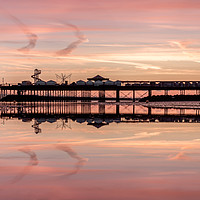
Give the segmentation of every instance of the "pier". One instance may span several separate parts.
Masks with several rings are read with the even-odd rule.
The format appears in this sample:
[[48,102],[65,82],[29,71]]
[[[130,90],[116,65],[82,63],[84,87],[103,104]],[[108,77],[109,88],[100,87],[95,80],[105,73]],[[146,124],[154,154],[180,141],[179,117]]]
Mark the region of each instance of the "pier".
[[[76,100],[89,101],[95,100],[100,101],[105,101],[109,100],[119,102],[125,100],[134,102],[138,100],[135,96],[136,91],[142,91],[147,94],[148,98],[152,96],[152,92],[159,91],[163,91],[166,95],[171,90],[175,90],[180,91],[180,95],[184,95],[186,91],[195,91],[197,96],[198,94],[199,96],[200,86],[196,85],[192,86],[160,86],[146,85],[140,84],[142,85],[136,85],[132,84],[132,85],[124,85],[119,86],[115,85],[102,85],[98,86],[88,85],[28,85],[26,86],[20,85],[0,86],[0,101],[17,101],[21,102],[30,101],[72,101]],[[106,92],[112,91],[116,94],[113,96],[106,96]],[[123,93],[124,91],[128,92],[129,96]],[[92,94],[92,91],[96,92],[96,95]]]
[[[185,96],[186,91],[192,91],[195,93],[195,97],[200,97],[200,81],[133,81],[129,80],[125,81],[121,80],[112,81],[99,75],[91,78],[87,78],[87,81],[79,80],[72,83],[68,83],[68,81],[65,81],[66,76],[62,74],[62,83],[58,83],[52,80],[46,82],[42,80],[38,75],[41,74],[41,70],[35,69],[34,71],[34,75],[30,76],[34,79],[34,82],[26,81],[22,81],[22,83],[11,85],[0,85],[0,101],[11,102],[39,102],[46,101],[44,102],[53,101],[83,101],[81,102],[94,101],[102,102],[109,101],[113,101],[117,102],[124,101],[129,101],[133,102],[138,101],[142,98],[145,97],[151,98],[156,91],[162,91],[164,97],[169,95],[169,91],[179,91],[179,95]],[[138,97],[135,93],[141,91],[143,94]],[[107,93],[112,92],[112,95]],[[71,73],[69,76],[71,77]]]

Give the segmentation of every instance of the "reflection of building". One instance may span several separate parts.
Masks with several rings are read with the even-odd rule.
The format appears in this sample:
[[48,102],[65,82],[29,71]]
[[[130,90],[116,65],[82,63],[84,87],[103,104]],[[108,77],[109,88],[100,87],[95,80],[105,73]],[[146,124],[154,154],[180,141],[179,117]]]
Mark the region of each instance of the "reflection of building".
[[46,122],[53,124],[54,123],[61,119],[63,123],[56,127],[69,127],[68,124],[72,120],[77,123],[84,125],[89,125],[98,128],[108,125],[112,123],[140,123],[163,122],[171,122],[194,123],[200,123],[200,107],[191,109],[191,113],[188,113],[188,109],[180,108],[176,109],[177,113],[171,113],[171,108],[161,108],[157,109],[152,107],[142,107],[141,104],[132,104],[100,103],[76,103],[54,102],[38,102],[40,103],[10,104],[5,104],[1,107],[0,112],[0,116],[7,119],[14,118],[18,118],[24,122],[28,122],[33,121],[33,127],[36,134],[41,132],[39,125]]
[[22,121],[25,122],[31,122],[33,120],[30,118],[22,118]]
[[104,123],[104,122],[99,123],[93,122],[94,123],[89,123],[86,125],[91,125],[97,128],[101,128],[102,126],[109,125],[108,123]]
[[54,123],[58,120],[55,118],[47,118],[47,120],[46,121],[50,123]]
[[39,123],[35,120],[34,119],[34,124],[31,126],[33,127],[36,134],[41,133],[41,129],[39,127]]

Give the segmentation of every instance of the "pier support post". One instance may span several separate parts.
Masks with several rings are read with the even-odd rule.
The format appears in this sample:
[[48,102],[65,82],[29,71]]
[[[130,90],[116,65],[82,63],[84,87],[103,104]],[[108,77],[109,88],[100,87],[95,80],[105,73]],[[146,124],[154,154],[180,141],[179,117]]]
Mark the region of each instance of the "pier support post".
[[99,94],[100,102],[105,102],[105,90],[99,90]]
[[85,98],[85,91],[83,90],[81,90],[81,102],[84,102],[86,100],[82,100]]
[[135,90],[133,90],[133,102],[135,102]]
[[168,115],[168,108],[164,108],[164,115]]
[[17,90],[17,95],[21,95],[21,91],[19,90]]
[[88,90],[87,95],[87,97],[90,99],[87,101],[91,101],[91,90]]
[[152,94],[152,90],[148,90],[148,97],[151,98]]
[[99,114],[104,115],[105,115],[105,104],[99,104]]
[[196,95],[200,95],[200,90],[196,90]]
[[186,109],[182,108],[180,110],[180,115],[185,115],[185,110]]
[[116,105],[116,115],[119,116],[119,105]]
[[[81,114],[91,114],[91,104],[81,104]],[[104,105],[105,106],[105,105]],[[99,109],[100,110],[100,109]],[[99,111],[100,112],[100,111]]]
[[151,113],[151,109],[152,111],[151,107],[148,107],[148,114],[150,117]]
[[185,90],[180,90],[180,95],[185,95]]
[[116,91],[116,102],[119,102],[120,100],[120,90],[118,88]]

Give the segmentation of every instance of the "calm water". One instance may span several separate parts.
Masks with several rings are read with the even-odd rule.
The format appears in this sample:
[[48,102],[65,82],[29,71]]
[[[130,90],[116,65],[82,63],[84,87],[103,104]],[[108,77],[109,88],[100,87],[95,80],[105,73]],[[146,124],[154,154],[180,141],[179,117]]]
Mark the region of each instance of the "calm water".
[[[25,199],[34,200],[109,200],[113,199],[122,200],[126,199],[147,200],[180,200],[195,200],[200,198],[200,125],[194,109],[183,110],[175,109],[166,110],[158,109],[152,109],[150,117],[148,108],[139,106],[127,105],[117,106],[110,104],[105,106],[97,104],[90,106],[80,104],[75,107],[71,105],[57,106],[41,105],[35,108],[22,106],[1,109],[0,130],[0,145],[1,149],[0,160],[0,199],[7,200],[21,200]],[[113,115],[119,110],[118,115]],[[131,114],[136,116],[131,118]]]

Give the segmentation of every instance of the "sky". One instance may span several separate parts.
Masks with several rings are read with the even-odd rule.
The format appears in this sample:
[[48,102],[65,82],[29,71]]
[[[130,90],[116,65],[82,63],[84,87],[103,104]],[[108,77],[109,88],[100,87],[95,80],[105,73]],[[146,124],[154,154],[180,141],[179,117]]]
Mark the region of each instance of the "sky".
[[200,23],[199,19],[200,15],[200,4],[199,0],[142,0],[138,1],[134,0],[103,0],[99,1],[93,0],[42,0],[44,1],[10,0],[5,1],[0,0],[0,83],[3,77],[7,83],[16,83],[25,80],[31,80],[31,76],[35,68],[42,70],[41,79],[46,81],[51,79],[56,80],[55,73],[59,74],[63,73],[67,75],[72,73],[71,81],[92,77],[97,74],[108,77],[113,80],[199,80],[200,64],[200,53],[199,49],[200,45]]

